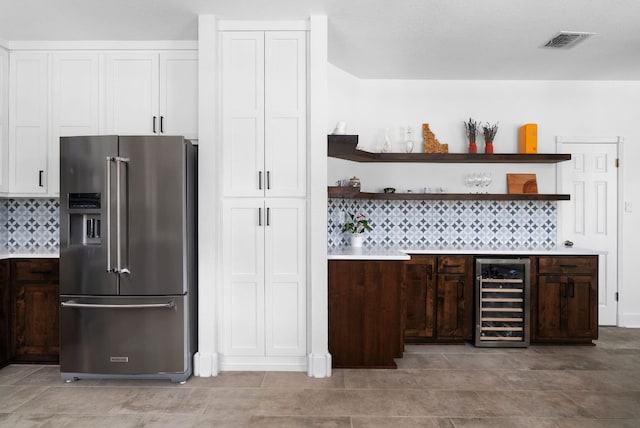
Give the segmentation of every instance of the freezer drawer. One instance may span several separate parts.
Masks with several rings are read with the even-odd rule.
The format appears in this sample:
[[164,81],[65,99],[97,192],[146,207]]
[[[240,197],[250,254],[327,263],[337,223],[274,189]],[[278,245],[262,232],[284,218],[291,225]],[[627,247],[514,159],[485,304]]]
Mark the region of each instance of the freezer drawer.
[[189,316],[187,308],[187,296],[145,297],[86,297],[62,295],[60,299],[60,369],[63,380],[72,380],[80,378],[127,377],[167,378],[175,382],[186,380],[191,374],[191,346],[187,328]]

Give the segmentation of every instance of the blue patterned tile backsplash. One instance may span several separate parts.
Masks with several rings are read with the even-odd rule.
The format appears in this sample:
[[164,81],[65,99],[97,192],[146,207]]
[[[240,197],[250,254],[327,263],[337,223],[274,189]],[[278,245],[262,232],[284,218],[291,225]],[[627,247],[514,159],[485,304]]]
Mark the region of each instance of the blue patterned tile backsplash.
[[10,254],[54,254],[58,252],[59,242],[59,199],[35,199],[20,198],[16,199],[1,199],[0,218],[3,228],[0,240],[4,252]]
[[364,213],[371,221],[374,230],[367,233],[364,243],[365,247],[443,248],[460,249],[551,249],[556,247],[557,223],[557,201],[445,201],[423,200],[363,200],[330,198],[328,202],[328,248],[335,248],[347,245],[347,237],[341,231],[340,212],[353,213]]

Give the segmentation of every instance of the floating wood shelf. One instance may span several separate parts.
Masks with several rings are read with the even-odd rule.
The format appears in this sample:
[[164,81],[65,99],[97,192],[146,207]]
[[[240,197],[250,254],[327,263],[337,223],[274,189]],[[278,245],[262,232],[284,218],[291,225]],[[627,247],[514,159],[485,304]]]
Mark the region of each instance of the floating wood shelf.
[[373,153],[356,149],[358,142],[358,135],[328,135],[328,156],[341,159],[359,162],[438,163],[556,163],[572,159],[570,154],[522,154],[518,153],[504,154],[477,154],[455,153]]
[[503,201],[516,200],[543,201],[566,200],[570,200],[570,194],[498,194],[476,193],[386,193],[360,192],[357,188],[349,187],[328,186],[328,196],[332,198],[345,198],[362,199],[385,200],[499,200]]

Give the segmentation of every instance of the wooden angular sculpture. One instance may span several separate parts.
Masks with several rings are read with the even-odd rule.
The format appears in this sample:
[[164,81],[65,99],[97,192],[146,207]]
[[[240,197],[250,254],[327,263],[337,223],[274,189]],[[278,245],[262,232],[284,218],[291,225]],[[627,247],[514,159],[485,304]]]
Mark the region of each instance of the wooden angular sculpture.
[[448,153],[448,144],[442,144],[435,138],[435,134],[430,130],[428,122],[423,125],[424,151],[426,153]]

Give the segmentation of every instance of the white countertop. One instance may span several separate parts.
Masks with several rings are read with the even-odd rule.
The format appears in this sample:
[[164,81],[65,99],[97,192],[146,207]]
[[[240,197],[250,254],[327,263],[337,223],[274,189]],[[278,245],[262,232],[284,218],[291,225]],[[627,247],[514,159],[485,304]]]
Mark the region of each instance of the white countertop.
[[463,249],[441,248],[426,248],[414,247],[393,249],[385,248],[364,248],[342,247],[328,250],[328,259],[333,260],[410,260],[410,254],[438,255],[440,254],[455,255],[494,256],[522,256],[545,255],[594,255],[605,254],[605,252],[591,249],[558,247],[554,249],[483,249],[479,248]]
[[0,259],[6,259],[27,258],[59,258],[59,253],[15,253],[9,254],[8,252],[4,254],[0,254]]

